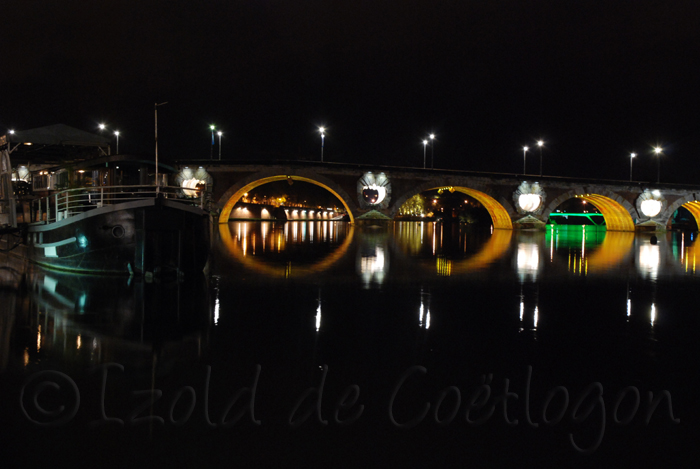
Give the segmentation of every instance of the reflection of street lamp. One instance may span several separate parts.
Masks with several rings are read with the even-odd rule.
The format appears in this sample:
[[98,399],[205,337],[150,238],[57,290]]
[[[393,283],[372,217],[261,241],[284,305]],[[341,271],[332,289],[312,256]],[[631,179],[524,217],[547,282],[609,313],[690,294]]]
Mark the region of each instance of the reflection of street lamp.
[[544,144],[545,143],[541,140],[537,141],[537,143],[540,153],[540,176],[544,175],[543,174],[542,165],[542,148]]
[[632,172],[633,162],[633,158],[636,157],[636,153],[631,153],[630,156],[630,181],[632,181]]
[[219,158],[217,159],[221,160],[221,142],[222,132],[220,131],[218,131],[217,134],[219,137]]
[[116,137],[116,154],[119,154],[119,137],[120,133],[119,131],[115,131],[114,134]]
[[325,161],[324,160],[324,158],[323,154],[324,150],[325,128],[323,127],[319,127],[319,130],[321,134],[321,138],[322,142],[321,147],[321,162]]
[[660,156],[662,153],[663,149],[660,147],[656,147],[655,146],[654,151],[657,157],[657,183],[661,182],[660,181]]
[[431,169],[435,168],[434,167],[434,142],[435,136],[434,134],[430,134],[431,146]]
[[426,149],[428,142],[425,138],[422,142],[424,146],[424,170],[426,167]]
[[523,149],[523,173],[525,176],[526,172],[526,154],[529,149],[529,147],[528,146],[524,146]]

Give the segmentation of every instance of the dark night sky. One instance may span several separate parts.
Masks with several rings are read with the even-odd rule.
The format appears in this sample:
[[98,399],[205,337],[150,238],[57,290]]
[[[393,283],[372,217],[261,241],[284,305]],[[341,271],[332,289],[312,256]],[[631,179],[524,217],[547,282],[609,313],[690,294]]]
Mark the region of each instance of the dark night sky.
[[[661,181],[700,183],[700,130],[697,117],[700,103],[700,5],[695,1],[490,0],[482,1],[355,0],[351,1],[111,1],[11,1],[3,3],[0,132],[63,123],[93,132],[101,121],[121,131],[120,151],[153,154],[153,104],[168,101],[159,111],[160,154],[166,158],[209,158],[211,122],[223,129],[223,159],[320,158],[319,124],[328,126],[325,157],[330,161],[422,166],[422,138],[432,131],[436,133],[435,167],[510,172],[522,172],[522,146],[544,138],[544,174],[628,179],[630,151],[640,154],[635,163],[635,179],[656,180],[656,166],[650,145],[661,143],[666,151],[661,164]],[[538,172],[538,153],[529,153],[529,172]]]

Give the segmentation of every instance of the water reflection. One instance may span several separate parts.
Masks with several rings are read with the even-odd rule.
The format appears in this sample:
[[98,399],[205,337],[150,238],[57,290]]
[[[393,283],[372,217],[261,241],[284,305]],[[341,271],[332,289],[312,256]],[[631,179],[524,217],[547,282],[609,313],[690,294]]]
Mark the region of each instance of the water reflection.
[[324,221],[291,221],[286,223],[264,222],[233,222],[219,225],[219,236],[223,253],[229,258],[262,275],[289,278],[324,272],[339,261],[346,253],[352,241],[354,226],[344,222]]
[[[296,452],[295,461],[306,462],[316,442],[328,437],[328,428],[318,423],[315,398],[326,383],[322,416],[333,426],[333,404],[342,401],[344,389],[361,389],[356,407],[341,408],[340,421],[364,404],[366,421],[386,421],[388,398],[403,372],[418,364],[429,372],[412,376],[401,389],[395,410],[399,421],[409,421],[423,405],[453,385],[463,390],[463,404],[481,376],[493,373],[492,390],[511,377],[511,391],[523,395],[525,369],[532,365],[533,418],[540,421],[547,392],[562,383],[572,390],[570,405],[591,382],[602,382],[613,404],[616,391],[634,383],[643,392],[669,389],[674,398],[685,389],[693,389],[697,361],[691,349],[698,323],[694,305],[698,279],[694,270],[694,241],[688,233],[667,233],[651,244],[651,234],[558,231],[524,232],[412,223],[375,227],[328,222],[269,223],[239,222],[221,226],[209,279],[186,279],[185,283],[148,284],[127,279],[95,279],[34,269],[0,269],[0,300],[5,308],[0,315],[0,352],[6,395],[18,395],[24,379],[38,369],[61,369],[79,382],[96,382],[88,370],[101,363],[118,362],[127,370],[119,376],[129,406],[132,390],[162,388],[164,406],[154,408],[154,414],[168,418],[168,408],[182,388],[196,391],[196,408],[191,421],[176,428],[167,423],[154,433],[159,457],[171,455],[173,433],[179,441],[202,442],[202,428],[207,426],[204,401],[215,425],[239,391],[249,397],[257,364],[262,367],[255,411],[264,424],[256,427],[245,414],[237,425],[243,442],[238,453],[254,466],[260,453]],[[346,426],[341,437],[357,447],[394,444],[381,427]],[[483,441],[495,450],[506,441],[526,455],[533,440],[511,433],[514,429],[496,421]],[[432,410],[416,432],[416,446],[453,449],[441,431],[430,430]],[[300,439],[288,426],[290,412],[307,389],[311,390],[298,413],[311,412]],[[631,425],[605,435],[605,448],[623,447],[638,440]],[[212,450],[231,443],[231,432],[208,431]],[[642,430],[672,435],[668,448],[678,444],[674,429],[654,421]],[[550,453],[567,444],[566,431],[551,433]],[[109,408],[111,414],[123,418],[134,409]],[[81,422],[57,430],[74,436]],[[411,433],[392,429],[402,445]],[[231,419],[243,408],[240,400],[227,416]],[[85,402],[97,399],[86,387]],[[50,451],[36,445],[44,460]],[[514,414],[521,399],[510,400]],[[32,428],[23,435],[42,436]],[[84,421],[96,418],[87,409]],[[297,282],[302,271],[310,275]],[[532,434],[540,442],[550,439]],[[327,461],[342,456],[334,452]]]
[[673,234],[674,239],[673,246],[673,255],[680,265],[684,272],[695,274],[696,272],[696,265],[697,251],[696,249],[697,233],[690,233],[682,232]]
[[539,245],[535,242],[519,242],[517,248],[517,272],[522,282],[527,280],[535,281],[540,267],[540,260]]
[[[132,361],[142,352],[162,354],[167,350],[170,359],[182,352],[191,354],[194,346],[197,355],[201,349],[202,334],[209,322],[207,287],[203,276],[185,281],[146,283],[128,278],[115,278],[79,275],[49,271],[35,267],[22,275],[14,297],[20,301],[3,316],[2,330],[6,335],[16,331],[18,339],[14,341],[6,340],[2,342],[3,369],[11,364],[12,358],[19,350],[21,366],[25,367],[46,360],[58,359],[93,364],[128,357]],[[10,350],[11,343],[15,351]]]
[[536,335],[539,319],[539,293],[540,295],[539,286],[535,283],[528,283],[521,277],[520,281],[519,308],[519,332],[523,332],[527,331],[533,334],[533,338],[536,339]]
[[549,247],[549,253],[550,263],[554,263],[556,253],[565,254],[567,270],[576,275],[586,275],[596,273],[603,273],[621,267],[631,253],[635,238],[634,233],[613,231],[608,232],[602,227],[573,226],[554,228],[545,231],[546,243]]
[[319,331],[321,326],[322,310],[321,292],[319,289],[318,303],[317,310],[316,308],[315,324],[315,328],[317,332]]
[[634,242],[634,233],[613,231],[605,233],[603,240],[599,247],[590,254],[587,264],[592,273],[603,272],[611,269],[616,268],[622,264],[631,252]]
[[382,226],[354,226],[343,222],[321,221],[311,222],[297,221],[280,224],[269,222],[233,222],[219,227],[221,250],[226,257],[263,276],[290,278],[319,274],[338,266],[345,257],[351,258],[354,251],[356,272],[365,287],[380,286],[386,282],[394,257],[398,256],[406,266],[391,275],[395,278],[421,268],[428,276],[453,277],[498,267],[511,248],[515,254],[512,264],[521,281],[536,282],[543,275],[607,275],[634,267],[643,278],[655,281],[663,271],[664,275],[686,274],[697,275],[694,234],[667,233],[653,245],[651,233],[608,232],[600,228],[570,226],[542,231],[483,230],[466,225],[425,222],[397,222]]
[[509,248],[513,234],[512,230],[484,230],[483,228],[457,224],[446,224],[431,222],[395,222],[394,227],[394,241],[401,251],[405,253],[410,257],[417,260],[422,267],[440,276],[445,277],[460,275],[487,268],[495,264],[506,252]]
[[638,266],[640,274],[644,277],[647,277],[653,280],[656,280],[658,276],[658,272],[660,264],[660,247],[657,245],[644,244],[639,247],[638,258]]
[[430,327],[430,293],[426,292],[421,289],[420,296],[419,318],[418,322],[420,328],[429,329]]
[[361,278],[364,287],[378,286],[382,285],[389,271],[389,231],[383,227],[377,226],[370,226],[362,229],[357,252],[357,271]]

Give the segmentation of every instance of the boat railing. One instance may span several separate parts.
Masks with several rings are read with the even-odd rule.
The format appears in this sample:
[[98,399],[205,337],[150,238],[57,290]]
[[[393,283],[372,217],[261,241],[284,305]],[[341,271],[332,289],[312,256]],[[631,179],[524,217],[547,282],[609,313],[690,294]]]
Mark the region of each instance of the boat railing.
[[118,204],[146,199],[151,199],[161,196],[166,199],[188,205],[198,206],[203,209],[205,205],[205,192],[192,189],[184,189],[180,187],[163,186],[131,185],[129,186],[108,186],[86,187],[64,190],[32,201],[32,222],[54,223],[88,211],[110,205]]

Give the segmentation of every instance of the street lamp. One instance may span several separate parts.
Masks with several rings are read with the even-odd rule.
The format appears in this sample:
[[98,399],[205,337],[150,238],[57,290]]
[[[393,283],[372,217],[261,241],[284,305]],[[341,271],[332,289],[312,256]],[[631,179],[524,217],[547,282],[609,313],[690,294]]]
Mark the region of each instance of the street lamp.
[[525,176],[526,172],[526,154],[529,149],[529,147],[528,146],[524,146],[523,149],[523,173]]
[[633,158],[635,158],[637,156],[636,153],[631,153],[630,156],[630,183],[632,180],[632,176]]
[[116,154],[119,154],[119,137],[120,133],[119,131],[115,131],[114,134],[116,137]]
[[210,125],[211,135],[211,140],[210,155],[210,159],[213,159],[213,146],[215,145],[215,141],[214,134],[215,127],[214,125]]
[[657,183],[661,182],[660,181],[660,156],[662,153],[663,149],[660,147],[656,147],[655,146],[654,151],[657,157]]
[[434,144],[435,134],[431,134],[429,135],[431,142],[431,169],[435,168],[434,167]]
[[155,174],[156,192],[159,193],[159,178],[158,171],[159,167],[158,156],[158,126],[157,111],[157,107],[168,103],[164,102],[162,103],[155,103],[154,108],[155,132]]
[[545,143],[541,140],[537,141],[537,143],[539,148],[540,156],[540,176],[544,175],[543,174],[542,165],[542,148],[544,144]]
[[319,127],[319,129],[321,136],[321,162],[325,161],[324,160],[324,154],[323,156],[324,150],[325,130],[325,128],[323,127]]
[[424,164],[423,166],[425,170],[426,168],[426,149],[428,142],[428,140],[424,139],[422,142],[424,146]]
[[106,129],[106,125],[104,123],[100,123],[98,126],[100,130],[100,131],[104,131]]
[[221,142],[222,132],[220,131],[218,131],[217,134],[219,137],[219,160],[221,160]]

